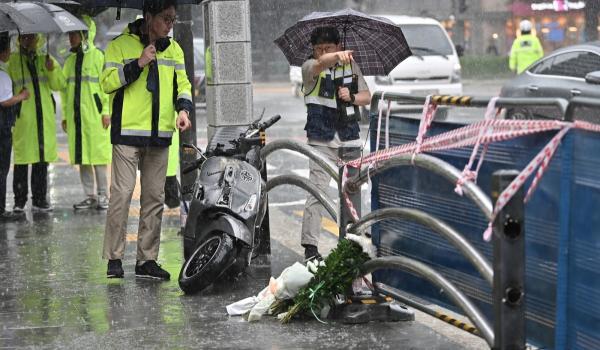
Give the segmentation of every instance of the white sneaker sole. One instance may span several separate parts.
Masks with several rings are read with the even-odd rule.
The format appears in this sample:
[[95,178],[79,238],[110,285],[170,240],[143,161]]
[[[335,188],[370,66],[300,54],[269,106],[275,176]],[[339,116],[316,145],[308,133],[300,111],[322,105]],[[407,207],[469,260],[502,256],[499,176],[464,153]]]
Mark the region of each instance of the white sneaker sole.
[[32,211],[37,212],[49,212],[53,211],[53,208],[41,208],[33,206],[32,207]]
[[147,275],[142,275],[136,274],[135,276],[138,278],[152,279],[155,280],[169,281],[169,279]]

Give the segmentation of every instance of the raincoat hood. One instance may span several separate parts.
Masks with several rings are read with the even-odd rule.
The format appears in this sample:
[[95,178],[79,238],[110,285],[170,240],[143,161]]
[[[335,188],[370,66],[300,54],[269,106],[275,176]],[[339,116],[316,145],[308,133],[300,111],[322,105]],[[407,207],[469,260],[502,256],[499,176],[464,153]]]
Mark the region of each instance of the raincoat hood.
[[136,35],[141,38],[142,36],[141,26],[145,25],[145,21],[143,18],[139,18],[134,21],[130,23],[124,28],[123,33],[124,34],[132,34]]
[[92,48],[96,48],[94,42],[96,34],[96,27],[95,23],[92,18],[87,15],[83,15],[81,19],[88,27],[88,31],[81,31],[79,32],[82,38],[83,38],[80,47],[72,48],[68,51],[77,52],[80,48],[85,52]]
[[88,29],[87,36],[84,36],[87,44],[88,48],[95,48],[95,46],[94,42],[96,34],[96,27],[95,23],[91,17],[87,15],[82,16],[82,20],[88,27]]

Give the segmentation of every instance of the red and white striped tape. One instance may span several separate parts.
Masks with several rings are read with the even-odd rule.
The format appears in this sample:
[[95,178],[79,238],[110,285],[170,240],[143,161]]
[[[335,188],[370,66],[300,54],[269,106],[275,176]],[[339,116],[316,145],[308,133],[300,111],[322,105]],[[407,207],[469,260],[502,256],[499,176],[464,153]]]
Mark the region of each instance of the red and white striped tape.
[[[363,165],[374,166],[378,162],[398,156],[412,153],[413,157],[420,152],[430,152],[471,146],[475,146],[468,164],[463,171],[463,175],[457,184],[457,188],[467,181],[474,180],[481,166],[487,145],[491,143],[504,141],[527,135],[554,130],[560,130],[507,188],[500,195],[494,207],[492,218],[484,235],[486,241],[491,238],[491,226],[496,216],[523,185],[529,176],[537,169],[536,175],[527,193],[525,200],[529,200],[548,166],[551,159],[565,134],[573,128],[594,132],[600,132],[600,125],[579,121],[572,123],[553,120],[498,120],[486,117],[483,121],[428,138],[423,138],[432,121],[422,120],[419,130],[420,139],[414,142],[374,152],[361,159],[356,159],[345,163],[342,179],[343,189],[348,179],[348,167],[356,168]],[[344,192],[344,199],[355,221],[359,219],[358,214],[346,192]],[[476,171],[470,171],[480,144],[484,146]],[[495,108],[494,102],[488,105],[488,112],[493,115]],[[423,118],[428,120],[429,114],[424,111]],[[428,102],[424,109],[430,109]]]
[[[466,181],[476,182],[477,176],[488,148],[489,144],[485,142],[482,150],[476,170],[472,171],[472,166],[478,152],[481,141],[485,133],[489,134],[493,132],[493,128],[489,126],[480,128],[480,132],[477,140],[470,157],[469,161],[463,170],[461,176],[457,182],[455,189],[456,194],[463,195],[462,186]],[[484,120],[490,120],[495,119],[501,110],[496,108],[496,104],[498,97],[494,97],[489,102],[486,110]]]

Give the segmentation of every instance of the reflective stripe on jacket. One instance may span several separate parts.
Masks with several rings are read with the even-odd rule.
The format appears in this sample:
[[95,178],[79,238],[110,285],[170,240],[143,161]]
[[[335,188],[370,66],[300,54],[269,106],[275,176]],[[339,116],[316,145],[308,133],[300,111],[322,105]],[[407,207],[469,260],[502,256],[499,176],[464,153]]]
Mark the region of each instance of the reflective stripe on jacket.
[[54,67],[53,71],[48,71],[45,65],[47,54],[39,54],[28,56],[18,52],[11,54],[9,61],[9,74],[13,82],[15,94],[21,91],[23,86],[27,88],[30,94],[29,99],[23,101],[13,131],[14,164],[31,164],[41,162],[53,162],[57,160],[56,131],[56,122],[55,117],[56,107],[52,92],[64,89],[66,82],[61,68],[58,62],[52,57]]
[[92,44],[95,33],[95,27],[90,19],[87,23],[90,29],[87,36],[87,44],[70,54],[66,59],[63,70],[64,74],[67,79],[68,84],[61,94],[62,118],[67,121],[67,129],[70,160],[72,164],[109,164],[111,160],[110,130],[103,127],[102,122],[102,115],[109,115],[109,105],[108,96],[102,90],[99,83],[104,63],[104,54]]
[[335,96],[336,89],[333,83],[326,87],[328,79],[332,82],[337,79],[343,79],[345,84],[352,82],[352,66],[349,64],[342,67],[338,67],[334,70],[326,69],[321,72],[315,86],[304,98],[305,103],[307,106],[307,122],[304,129],[307,133],[307,138],[322,141],[329,141],[333,140],[337,131],[341,141],[348,141],[358,139],[360,130],[358,122],[340,123],[338,119],[337,103]]
[[533,63],[545,55],[539,39],[535,35],[529,34],[525,34],[516,38],[511,48],[509,63],[510,69],[517,72],[518,75],[525,70]]
[[138,66],[137,60],[141,56],[144,46],[139,29],[144,20],[138,20],[129,25],[125,32],[111,41],[106,49],[104,70],[101,76],[101,85],[104,91],[109,94],[112,114],[111,140],[113,144],[121,144],[135,146],[153,146],[166,147],[171,144],[171,139],[175,126],[175,112],[184,109],[189,110],[193,109],[191,90],[191,85],[186,75],[183,51],[174,39],[169,39],[169,45],[163,52],[157,52],[157,60],[142,69]]

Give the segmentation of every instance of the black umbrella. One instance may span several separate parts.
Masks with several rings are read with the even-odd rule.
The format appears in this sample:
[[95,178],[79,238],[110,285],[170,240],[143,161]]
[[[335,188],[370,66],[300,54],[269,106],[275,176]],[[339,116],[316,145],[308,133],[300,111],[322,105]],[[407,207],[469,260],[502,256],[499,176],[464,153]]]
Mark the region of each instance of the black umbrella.
[[353,57],[364,75],[386,75],[403,60],[412,55],[408,44],[399,26],[384,18],[365,14],[351,9],[346,9],[341,11],[331,12],[314,12],[306,16],[284,32],[285,33],[274,41],[283,52],[291,66],[301,66],[312,54],[312,47],[310,41],[311,34],[315,28],[329,26],[338,28],[344,49],[354,51]]
[[40,33],[64,33],[72,31],[87,31],[88,27],[83,22],[67,11],[55,5],[47,3],[19,2],[7,3],[19,12],[33,23],[29,26],[18,27],[21,34]]
[[19,11],[12,7],[6,4],[0,3],[0,32],[13,31],[19,31],[22,27],[23,29],[34,24],[26,17],[22,15]]
[[[97,13],[101,12],[105,9],[110,7],[117,8],[117,14],[116,19],[119,20],[120,18],[120,12],[122,8],[143,9],[144,4],[151,2],[156,2],[160,0],[76,0],[81,4],[82,9],[88,10],[87,13]],[[204,0],[177,0],[176,5],[195,4],[199,4]]]
[[[77,0],[85,7],[110,7],[125,8],[142,9],[145,4],[151,2],[156,2],[159,0]],[[199,4],[203,0],[176,0],[177,5],[194,4]]]

